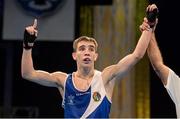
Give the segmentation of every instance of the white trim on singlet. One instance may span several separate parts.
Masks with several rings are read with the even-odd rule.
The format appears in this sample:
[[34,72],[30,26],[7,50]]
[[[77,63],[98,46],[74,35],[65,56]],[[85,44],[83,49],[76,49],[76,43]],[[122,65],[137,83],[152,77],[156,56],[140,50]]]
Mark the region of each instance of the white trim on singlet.
[[[92,81],[91,92],[91,97],[90,102],[86,110],[82,116],[81,119],[87,118],[92,112],[96,110],[96,109],[101,103],[106,95],[105,89],[104,86],[102,79],[101,72],[96,70],[95,73],[95,74]],[[93,93],[96,92],[97,92],[98,91],[100,95],[101,93],[101,99],[98,101],[94,101],[93,97]]]

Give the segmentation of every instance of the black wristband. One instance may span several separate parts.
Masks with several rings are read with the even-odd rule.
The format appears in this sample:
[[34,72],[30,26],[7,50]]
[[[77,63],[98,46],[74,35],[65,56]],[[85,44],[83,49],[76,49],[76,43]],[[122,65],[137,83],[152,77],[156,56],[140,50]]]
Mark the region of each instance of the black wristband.
[[31,45],[30,46],[27,42],[27,44],[23,43],[23,47],[25,50],[29,50],[33,48],[33,44]]
[[32,46],[27,43],[34,43],[34,42],[37,37],[36,37],[34,33],[34,35],[30,35],[27,31],[26,29],[24,32],[24,34],[23,47],[27,50],[32,48],[33,46],[32,44]]
[[149,24],[151,28],[153,28],[156,22],[156,18],[158,17],[158,9],[154,9],[153,11],[147,11],[146,13],[148,21],[148,25]]

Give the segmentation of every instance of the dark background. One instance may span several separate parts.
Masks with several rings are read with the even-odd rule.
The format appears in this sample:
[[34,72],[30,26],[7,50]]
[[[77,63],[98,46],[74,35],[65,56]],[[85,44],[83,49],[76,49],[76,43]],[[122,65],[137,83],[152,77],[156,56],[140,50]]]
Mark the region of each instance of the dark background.
[[[12,106],[18,108],[13,112],[15,113],[13,117],[37,117],[38,113],[39,117],[63,117],[63,111],[61,107],[61,103],[62,99],[57,89],[45,87],[22,79],[20,71],[21,60],[22,50],[22,41],[3,41],[2,36],[3,0],[0,0],[0,32],[1,30],[0,39],[0,103],[0,107],[4,106],[9,107],[8,102],[12,102]],[[159,9],[159,22],[156,29],[157,42],[158,42],[165,64],[172,68],[179,76],[180,72],[180,60],[179,56],[180,46],[179,32],[180,18],[178,18],[179,7],[178,0],[174,1],[162,0],[152,0],[151,3],[156,3]],[[42,69],[49,72],[57,71],[58,70],[69,73],[75,70],[75,62],[71,59],[72,47],[72,42],[53,42],[37,41],[33,49],[33,53],[34,65],[36,69]],[[170,98],[160,80],[155,73],[151,67],[150,80],[150,89],[151,117],[154,118],[166,117],[169,118],[176,117],[175,107],[174,104]],[[76,5],[76,23],[75,30],[76,32],[74,37],[77,37],[79,33],[79,6],[82,4],[101,4],[103,5],[108,4],[112,4],[112,0],[103,2],[100,0],[100,2],[93,2],[89,0],[84,0],[81,4],[81,2],[77,0]],[[13,79],[12,81],[8,79]]]
[[[159,9],[159,22],[156,31],[157,42],[158,42],[164,61],[164,63],[172,69],[179,75],[180,75],[180,58],[179,53],[180,49],[179,45],[180,41],[179,38],[180,30],[178,29],[180,25],[179,20],[180,20],[179,15],[179,6],[178,1],[160,0],[152,0],[151,3],[154,2],[156,3]],[[151,79],[150,83],[151,99],[151,117],[160,118],[165,117],[169,118],[173,117],[177,117],[176,116],[175,106],[168,94],[163,85],[151,67]]]

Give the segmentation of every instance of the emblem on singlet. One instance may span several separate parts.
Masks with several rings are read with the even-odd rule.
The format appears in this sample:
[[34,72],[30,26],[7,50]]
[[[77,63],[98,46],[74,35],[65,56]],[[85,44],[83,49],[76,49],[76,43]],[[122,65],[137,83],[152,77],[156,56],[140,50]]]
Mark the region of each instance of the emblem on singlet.
[[74,99],[75,97],[71,95],[67,97],[68,99],[67,100],[67,104],[72,105],[74,105]]
[[93,96],[94,101],[100,101],[101,97],[100,93],[99,92],[95,92],[94,91]]

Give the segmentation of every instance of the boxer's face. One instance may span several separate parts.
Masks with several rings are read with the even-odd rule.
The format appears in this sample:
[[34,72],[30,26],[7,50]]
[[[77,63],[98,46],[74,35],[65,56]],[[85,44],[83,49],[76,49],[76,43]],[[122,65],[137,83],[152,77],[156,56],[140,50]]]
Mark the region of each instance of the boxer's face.
[[98,56],[98,54],[96,52],[95,44],[93,42],[89,41],[80,41],[77,45],[77,49],[74,53],[73,51],[73,59],[76,60],[77,64],[88,65],[94,65],[94,63],[96,60]]

